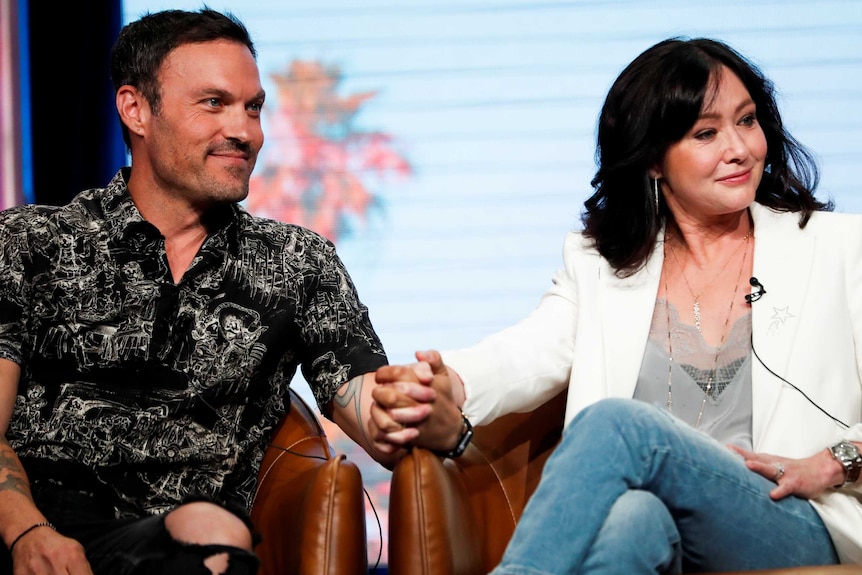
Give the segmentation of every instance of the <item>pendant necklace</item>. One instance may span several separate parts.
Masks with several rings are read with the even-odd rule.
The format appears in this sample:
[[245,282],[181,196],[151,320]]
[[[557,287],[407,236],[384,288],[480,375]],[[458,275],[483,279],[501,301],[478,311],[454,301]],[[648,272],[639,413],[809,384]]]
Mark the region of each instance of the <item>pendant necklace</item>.
[[702,324],[701,311],[699,299],[712,283],[722,274],[738,251],[745,245],[747,250],[747,245],[751,232],[749,231],[742,239],[740,243],[737,247],[731,254],[719,270],[697,295],[695,294],[687,278],[684,268],[678,258],[672,245],[665,243],[670,249],[674,259],[679,267],[685,283],[693,299],[692,309],[694,320],[694,324],[699,333],[702,333]]
[[[716,349],[712,369],[708,377],[704,390],[704,396],[696,420],[695,429],[700,427],[707,400],[712,390],[716,375],[719,355],[728,333],[728,328],[734,305],[737,296],[748,251],[748,242],[751,232],[744,236],[741,246],[745,244],[745,250],[742,260],[720,339]],[[669,294],[666,273],[664,282],[665,294],[669,360],[668,365],[668,376],[667,409],[669,413],[673,413],[672,379],[673,354],[669,305]],[[681,267],[679,267],[691,294],[695,299],[694,308],[697,331],[702,334],[700,322],[700,311],[698,299],[705,289],[695,297]],[[730,260],[739,249],[739,246],[720,270],[707,285],[707,287],[716,279],[727,266]],[[672,246],[669,246],[674,255],[674,259],[679,263]]]

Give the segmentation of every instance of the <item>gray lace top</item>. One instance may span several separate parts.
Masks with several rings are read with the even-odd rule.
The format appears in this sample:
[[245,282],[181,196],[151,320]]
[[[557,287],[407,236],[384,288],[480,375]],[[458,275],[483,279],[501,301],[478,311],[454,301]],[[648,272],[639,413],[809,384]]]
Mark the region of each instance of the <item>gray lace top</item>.
[[[672,414],[702,431],[724,444],[732,444],[748,449],[752,448],[751,354],[750,349],[751,319],[750,313],[739,318],[733,325],[716,359],[716,348],[706,342],[694,326],[681,322],[676,308],[659,298],[654,310],[648,343],[641,367],[634,398],[668,409],[668,377],[669,359],[668,338],[670,333],[673,355],[670,377],[671,382]],[[715,374],[708,395],[706,391],[713,370]],[[700,426],[696,425],[700,414]]]

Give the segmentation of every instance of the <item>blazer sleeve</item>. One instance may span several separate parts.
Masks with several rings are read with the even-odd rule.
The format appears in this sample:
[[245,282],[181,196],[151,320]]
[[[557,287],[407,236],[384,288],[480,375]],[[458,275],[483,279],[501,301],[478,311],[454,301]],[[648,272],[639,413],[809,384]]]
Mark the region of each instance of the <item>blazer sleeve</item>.
[[444,363],[457,372],[464,382],[466,395],[464,413],[475,424],[487,423],[506,413],[529,411],[545,402],[568,385],[572,364],[578,309],[578,283],[575,273],[575,259],[585,251],[582,236],[577,233],[568,233],[563,248],[564,266],[553,277],[552,284],[533,311],[517,324],[487,337],[473,347],[442,352]]

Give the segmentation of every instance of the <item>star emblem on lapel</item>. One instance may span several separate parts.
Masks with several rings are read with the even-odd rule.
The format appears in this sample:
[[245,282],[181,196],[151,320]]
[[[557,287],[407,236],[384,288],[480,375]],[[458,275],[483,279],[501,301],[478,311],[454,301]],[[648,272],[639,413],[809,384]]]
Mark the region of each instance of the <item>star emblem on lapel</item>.
[[789,311],[789,306],[781,308],[773,307],[774,312],[771,318],[772,322],[780,322],[783,326],[788,319],[796,316]]
[[770,319],[770,323],[768,329],[768,333],[776,335],[786,323],[788,319],[797,317],[789,311],[789,305],[781,308],[773,307],[773,314]]

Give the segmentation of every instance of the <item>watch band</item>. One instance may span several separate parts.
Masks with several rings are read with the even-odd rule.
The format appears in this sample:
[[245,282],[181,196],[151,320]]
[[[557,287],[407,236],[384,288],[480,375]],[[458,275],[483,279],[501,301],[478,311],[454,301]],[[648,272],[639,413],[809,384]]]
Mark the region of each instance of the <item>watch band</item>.
[[462,455],[467,448],[471,441],[473,436],[473,427],[469,420],[463,412],[461,412],[462,422],[462,431],[454,448],[447,452],[437,452],[438,455],[448,458],[456,458]]

